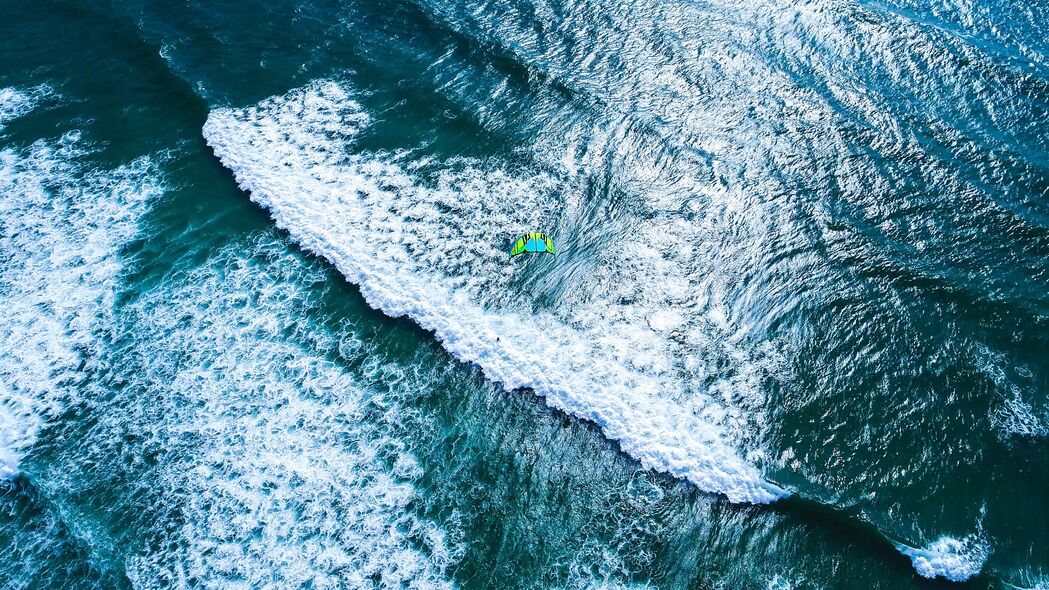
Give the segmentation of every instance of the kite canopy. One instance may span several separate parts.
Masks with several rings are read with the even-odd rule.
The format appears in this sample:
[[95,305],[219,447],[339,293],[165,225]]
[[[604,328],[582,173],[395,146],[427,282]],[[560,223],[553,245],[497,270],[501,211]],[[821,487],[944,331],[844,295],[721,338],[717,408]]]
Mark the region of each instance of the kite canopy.
[[529,233],[516,240],[510,252],[510,258],[525,253],[543,253],[556,254],[556,249],[551,239],[544,234],[540,233]]

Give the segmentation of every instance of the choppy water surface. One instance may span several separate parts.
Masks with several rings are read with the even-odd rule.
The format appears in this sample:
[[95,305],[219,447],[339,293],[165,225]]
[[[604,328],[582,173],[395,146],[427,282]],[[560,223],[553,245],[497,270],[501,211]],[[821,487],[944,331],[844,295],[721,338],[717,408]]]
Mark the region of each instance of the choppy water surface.
[[[7,588],[770,588],[1045,587],[1049,582],[1049,452],[1049,45],[1049,7],[1009,2],[406,2],[15,2],[0,27],[0,586]],[[549,232],[560,246],[557,257],[505,258],[514,235],[533,229]]]

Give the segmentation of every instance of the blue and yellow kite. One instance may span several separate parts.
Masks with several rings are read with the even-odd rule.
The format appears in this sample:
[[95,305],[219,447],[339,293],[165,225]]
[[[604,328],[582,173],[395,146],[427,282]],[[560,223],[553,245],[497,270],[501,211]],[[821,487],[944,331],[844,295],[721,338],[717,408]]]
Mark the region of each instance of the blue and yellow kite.
[[516,240],[510,252],[510,258],[526,253],[543,253],[556,254],[556,249],[551,239],[543,233],[529,233]]

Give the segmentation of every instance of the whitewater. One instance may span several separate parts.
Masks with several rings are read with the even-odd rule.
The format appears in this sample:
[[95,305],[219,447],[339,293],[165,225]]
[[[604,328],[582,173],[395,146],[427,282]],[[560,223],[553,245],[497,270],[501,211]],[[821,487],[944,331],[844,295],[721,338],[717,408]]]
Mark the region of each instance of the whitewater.
[[[0,274],[0,305],[5,311],[0,317],[0,373],[4,395],[0,399],[0,479],[11,479],[19,474],[18,464],[25,450],[33,444],[42,425],[78,399],[78,392],[92,369],[113,325],[112,306],[122,267],[118,251],[135,236],[136,220],[164,190],[153,158],[143,158],[112,170],[85,170],[79,161],[90,148],[81,144],[79,131],[70,131],[55,140],[39,140],[25,150],[6,149],[0,152],[0,222],[2,228]],[[26,90],[0,89],[0,125],[30,112],[42,102],[56,100],[48,87]]]
[[[1,304],[0,325],[0,491],[10,490],[17,477],[31,477],[32,485],[51,498],[63,526],[87,547],[102,569],[118,569],[137,589],[196,582],[211,587],[280,588],[308,583],[317,588],[360,587],[375,579],[385,585],[411,584],[414,588],[451,588],[444,572],[462,553],[441,526],[416,516],[411,507],[418,495],[411,483],[422,471],[399,431],[409,425],[399,403],[426,386],[393,365],[364,364],[364,375],[352,375],[339,363],[370,355],[370,346],[350,334],[338,335],[308,323],[302,314],[314,304],[308,287],[323,278],[273,237],[260,236],[244,246],[220,251],[191,275],[176,274],[128,306],[116,300],[136,262],[124,251],[138,234],[142,217],[163,197],[166,187],[156,162],[169,156],[161,154],[109,170],[92,168],[84,160],[97,149],[73,130],[54,140],[41,139],[26,149],[0,151]],[[171,490],[151,506],[152,520],[141,538],[124,538],[71,498],[90,494],[90,479],[70,476],[85,464],[112,477],[130,476],[138,493]],[[61,415],[73,408],[92,408],[91,445],[46,470],[23,474],[19,465],[45,428],[62,432]],[[30,91],[0,90],[0,121],[11,121],[56,98],[47,88]],[[30,552],[21,558],[26,580],[38,575]],[[377,406],[389,414],[377,424],[361,417]],[[140,473],[143,452],[155,455],[152,472]],[[28,547],[51,544],[46,540],[30,540],[31,529],[19,537]],[[164,550],[148,549],[149,538],[164,538]]]

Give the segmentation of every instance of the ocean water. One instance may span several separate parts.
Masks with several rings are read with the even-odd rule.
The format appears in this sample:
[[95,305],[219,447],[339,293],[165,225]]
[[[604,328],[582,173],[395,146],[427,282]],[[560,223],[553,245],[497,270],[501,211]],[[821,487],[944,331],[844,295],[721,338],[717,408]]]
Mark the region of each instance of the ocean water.
[[[1049,584],[1049,202],[1049,5],[1008,1],[626,2],[491,0],[108,2],[6,0],[0,34],[0,588],[752,588],[756,589],[1045,588]],[[506,259],[513,238],[533,229],[552,235],[560,254]]]

